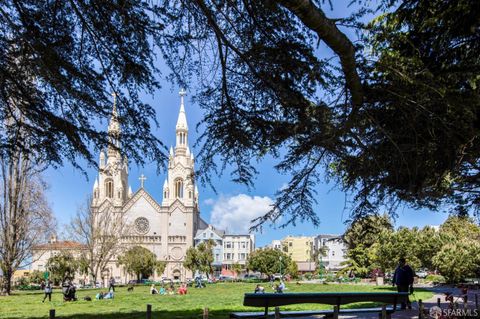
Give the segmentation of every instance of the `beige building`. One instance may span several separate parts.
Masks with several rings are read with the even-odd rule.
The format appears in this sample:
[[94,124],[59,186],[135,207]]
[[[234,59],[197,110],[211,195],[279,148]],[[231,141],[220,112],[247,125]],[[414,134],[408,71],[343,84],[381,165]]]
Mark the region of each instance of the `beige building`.
[[282,250],[292,258],[296,262],[308,262],[312,261],[313,247],[314,237],[301,236],[299,237],[289,236],[281,240]]
[[[33,247],[32,252],[32,263],[29,270],[33,271],[37,270],[45,273],[48,259],[63,252],[67,252],[71,254],[75,257],[79,257],[82,251],[86,249],[86,247],[78,242],[70,241],[59,241],[56,236],[52,236],[48,243],[39,245]],[[74,281],[78,283],[87,279],[77,273],[75,276]]]

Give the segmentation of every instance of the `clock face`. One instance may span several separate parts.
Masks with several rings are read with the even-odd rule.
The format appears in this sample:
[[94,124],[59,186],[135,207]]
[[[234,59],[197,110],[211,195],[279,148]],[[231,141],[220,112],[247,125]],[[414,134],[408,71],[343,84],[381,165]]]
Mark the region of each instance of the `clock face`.
[[149,227],[150,228],[148,219],[144,217],[140,217],[135,220],[134,224],[136,232],[140,234],[145,234],[149,231]]

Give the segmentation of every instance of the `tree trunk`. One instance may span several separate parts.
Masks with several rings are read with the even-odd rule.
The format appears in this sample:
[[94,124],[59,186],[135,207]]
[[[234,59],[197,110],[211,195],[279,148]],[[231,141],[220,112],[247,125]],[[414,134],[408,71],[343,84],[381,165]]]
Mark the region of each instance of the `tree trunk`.
[[13,271],[11,267],[6,267],[4,275],[4,287],[6,295],[10,295],[11,294],[12,282],[11,282],[13,274]]

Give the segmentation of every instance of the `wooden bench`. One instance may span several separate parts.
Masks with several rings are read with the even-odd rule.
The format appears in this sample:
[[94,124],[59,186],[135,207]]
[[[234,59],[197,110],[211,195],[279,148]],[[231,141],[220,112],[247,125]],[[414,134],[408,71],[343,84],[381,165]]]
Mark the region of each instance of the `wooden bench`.
[[[348,292],[330,293],[326,293],[285,293],[281,294],[267,293],[257,293],[259,294],[249,293],[245,294],[243,305],[253,307],[263,307],[265,312],[235,312],[230,314],[230,318],[256,318],[305,316],[322,315],[337,318],[339,314],[366,313],[378,313],[389,319],[391,314],[397,310],[397,305],[406,301],[408,297],[408,293],[404,292],[400,293],[396,292],[380,292],[364,293],[356,292],[352,293]],[[333,305],[334,310],[302,311],[285,311],[269,312],[269,307],[275,307],[296,304],[302,304],[305,303],[311,303]],[[380,303],[386,306],[379,308],[340,309],[340,306],[359,302],[369,302]]]

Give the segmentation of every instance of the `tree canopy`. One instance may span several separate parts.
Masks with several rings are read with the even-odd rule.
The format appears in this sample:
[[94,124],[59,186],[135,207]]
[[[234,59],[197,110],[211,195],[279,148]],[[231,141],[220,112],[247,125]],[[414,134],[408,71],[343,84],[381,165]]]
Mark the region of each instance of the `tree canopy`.
[[[480,105],[480,25],[480,3],[475,0],[424,0],[402,1],[380,0],[375,8],[370,1],[353,1],[349,12],[338,18],[331,18],[329,9],[338,3],[321,0],[238,0],[126,1],[107,2],[98,0],[58,1],[10,0],[1,4],[0,57],[0,120],[12,115],[10,103],[13,99],[25,120],[23,126],[33,134],[37,151],[51,163],[60,164],[66,159],[77,165],[78,156],[94,162],[91,150],[108,145],[108,137],[94,125],[110,116],[110,91],[117,92],[124,152],[137,162],[152,159],[164,162],[161,142],[151,134],[152,108],[139,100],[139,92],[151,93],[159,87],[155,59],[157,52],[171,69],[171,78],[182,84],[198,87],[196,98],[205,115],[202,126],[199,178],[208,183],[211,172],[219,173],[232,164],[232,179],[251,186],[256,172],[255,161],[270,155],[279,160],[274,168],[292,176],[288,186],[279,191],[273,210],[256,220],[257,226],[287,214],[286,224],[305,219],[318,225],[319,217],[314,210],[316,186],[325,176],[351,195],[353,218],[375,213],[385,204],[394,209],[400,200],[412,206],[435,208],[444,203],[452,203],[464,211],[476,210],[480,201],[478,186],[479,128],[477,116]],[[1,147],[10,147],[2,131]]]
[[[171,32],[183,45],[180,55],[171,54],[170,63],[178,68],[184,61],[181,57],[187,56],[198,63],[188,65],[189,70],[198,70],[203,61],[196,42],[190,36],[202,42],[219,67],[210,72],[213,81],[206,81],[198,99],[205,112],[201,171],[223,169],[223,165],[216,165],[216,158],[234,166],[233,180],[249,184],[256,173],[254,162],[269,155],[279,159],[276,170],[293,175],[290,183],[278,193],[274,208],[266,215],[256,220],[257,225],[289,213],[286,224],[305,219],[317,224],[318,216],[313,209],[316,186],[325,176],[351,195],[353,218],[375,213],[384,205],[392,209],[401,201],[414,207],[425,206],[433,209],[446,202],[475,209],[478,192],[477,182],[478,134],[479,85],[479,1],[418,0],[414,1],[379,1],[378,7],[371,7],[371,2],[355,0],[351,15],[337,19],[327,18],[328,2],[313,0],[284,1],[191,1],[174,16],[181,21]],[[359,34],[358,38],[346,35],[348,31]]]
[[[355,275],[364,276],[375,272],[392,273],[397,266],[400,257],[406,258],[409,265],[415,270],[424,269],[430,271],[438,271],[443,276],[447,282],[455,283],[464,280],[469,277],[476,277],[480,272],[479,248],[480,228],[473,219],[463,216],[452,215],[437,229],[427,226],[421,229],[402,227],[395,230],[390,227],[379,230],[375,235],[368,238],[360,236],[356,241],[356,245],[348,245],[346,268],[341,269],[341,273],[348,273],[352,271]],[[371,224],[378,224],[370,216]],[[351,226],[349,236],[354,234]],[[356,231],[358,236],[361,232]],[[361,224],[360,220],[357,224]]]
[[149,277],[153,275],[155,271],[160,270],[164,270],[165,266],[163,261],[157,261],[156,255],[149,250],[143,247],[139,246],[134,246],[126,251],[124,254],[118,257],[118,263],[123,266],[125,270],[128,274],[135,275],[138,280]]
[[290,275],[296,277],[299,268],[294,265],[290,264],[295,263],[290,256],[279,250],[271,248],[260,248],[251,253],[248,257],[247,264],[247,268],[253,271],[257,271],[263,274],[270,275],[277,273],[284,275],[290,271],[295,272]]
[[195,247],[191,247],[187,249],[185,260],[183,263],[184,268],[191,270],[196,276],[196,272],[203,273],[208,276],[213,274],[213,269],[212,264],[214,260],[213,253],[213,249],[216,243],[211,239],[209,239],[203,242],[202,242]]
[[75,273],[78,269],[79,264],[72,254],[69,252],[62,252],[58,254],[49,258],[46,265],[46,269],[50,272],[50,279],[56,284],[63,284],[67,280],[71,280],[75,277]]

